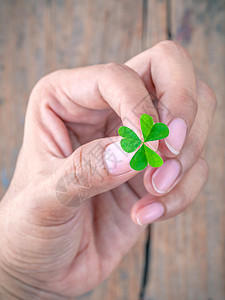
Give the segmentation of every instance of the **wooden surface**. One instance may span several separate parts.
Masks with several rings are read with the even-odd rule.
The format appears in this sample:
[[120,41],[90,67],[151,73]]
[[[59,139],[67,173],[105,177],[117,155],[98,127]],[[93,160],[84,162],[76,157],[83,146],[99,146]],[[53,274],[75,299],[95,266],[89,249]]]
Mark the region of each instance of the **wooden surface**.
[[191,299],[206,300],[225,300],[225,254],[224,250],[225,240],[225,190],[224,185],[225,163],[225,103],[224,99],[225,87],[223,83],[225,79],[225,1],[187,1],[173,0],[170,4],[170,29],[172,37],[188,49],[192,56],[196,72],[199,78],[207,82],[215,90],[218,100],[218,107],[208,140],[205,155],[210,166],[210,176],[207,185],[190,209],[178,217],[154,226],[153,233],[152,256],[152,264],[150,280],[146,299],[157,300]]
[[[81,0],[0,0],[0,148],[0,195],[3,195],[8,186],[12,175],[22,138],[25,111],[30,91],[39,78],[56,69],[113,61],[122,62],[139,52],[161,40],[171,37],[186,47],[191,53],[198,76],[212,86],[218,98],[218,110],[211,131],[205,153],[211,168],[211,173],[207,186],[189,210],[174,219],[157,224],[152,227],[150,254],[150,271],[145,300],[225,300],[225,255],[224,251],[225,237],[225,197],[224,193],[225,155],[225,103],[224,99],[225,91],[225,0],[211,0],[186,1],[178,0],[114,0],[110,1],[98,0],[93,1]],[[81,297],[82,300],[117,300],[138,300],[142,277],[142,273],[145,262],[145,236],[143,235],[136,245],[123,260],[110,277],[95,290]]]

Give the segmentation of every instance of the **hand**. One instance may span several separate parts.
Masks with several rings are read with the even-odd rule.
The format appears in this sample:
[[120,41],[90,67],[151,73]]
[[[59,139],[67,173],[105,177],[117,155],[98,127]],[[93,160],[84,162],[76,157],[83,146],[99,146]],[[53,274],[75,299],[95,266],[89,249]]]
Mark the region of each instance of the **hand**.
[[[28,299],[32,295],[42,299],[63,299],[86,292],[93,288],[111,273],[123,256],[134,244],[145,227],[139,225],[167,219],[187,209],[206,182],[208,170],[206,162],[200,157],[206,140],[216,103],[214,94],[206,84],[196,80],[190,57],[182,47],[172,42],[165,41],[129,60],[125,65],[112,64],[98,65],[70,70],[57,71],[41,79],[32,92],[30,98],[26,116],[24,138],[11,184],[0,205],[0,241],[0,280],[3,294],[16,295],[22,299]],[[129,155],[121,150],[117,130],[122,123],[133,129],[140,135],[140,116],[143,112],[152,115],[155,122],[161,121],[169,125],[170,136],[164,141],[152,142],[150,146],[159,150],[165,161],[164,165],[157,169],[149,167],[143,172],[138,172],[131,169],[129,163],[133,153]]]

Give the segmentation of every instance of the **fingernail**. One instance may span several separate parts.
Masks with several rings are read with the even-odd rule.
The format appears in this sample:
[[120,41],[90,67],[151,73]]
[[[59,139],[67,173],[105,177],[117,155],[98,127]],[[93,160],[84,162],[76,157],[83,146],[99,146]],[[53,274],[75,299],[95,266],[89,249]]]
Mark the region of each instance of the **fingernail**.
[[132,169],[130,166],[130,161],[134,153],[128,153],[126,152],[121,148],[120,141],[113,143],[106,147],[104,154],[104,158],[105,164],[109,173],[113,175],[118,175],[131,171]]
[[168,191],[171,188],[175,181],[178,177],[181,171],[181,167],[179,162],[175,159],[171,159],[166,161],[165,160],[164,164],[155,171],[152,176],[152,185],[156,192],[160,193],[164,193]]
[[168,126],[169,130],[169,135],[165,140],[165,142],[168,148],[172,153],[176,155],[179,154],[180,151],[184,143],[186,137],[187,129],[187,124],[184,120],[180,118],[176,118],[170,122]]
[[160,203],[159,202],[155,202],[143,207],[143,208],[140,209],[137,215],[137,223],[140,225],[148,224],[153,222],[159,218],[164,214],[165,210],[164,206]]

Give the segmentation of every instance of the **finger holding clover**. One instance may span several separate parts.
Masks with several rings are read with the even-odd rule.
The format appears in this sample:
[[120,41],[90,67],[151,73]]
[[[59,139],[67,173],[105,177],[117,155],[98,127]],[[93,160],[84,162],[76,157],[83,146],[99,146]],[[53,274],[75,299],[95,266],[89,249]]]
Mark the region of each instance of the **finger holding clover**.
[[148,168],[144,175],[144,184],[149,194],[135,204],[132,210],[132,219],[137,223],[141,224],[150,223],[156,220],[160,221],[175,216],[188,208],[202,188],[207,179],[208,173],[208,167],[206,161],[201,157],[216,107],[216,98],[214,93],[206,84],[195,77],[194,71],[191,58],[188,52],[178,44],[170,41],[165,41],[158,44],[154,47],[138,55],[126,63],[138,73],[143,80],[150,95],[157,99],[157,109],[159,116],[159,120],[167,125],[169,130],[169,136],[159,142],[159,152],[164,159],[164,164],[160,167],[156,169],[152,168]]

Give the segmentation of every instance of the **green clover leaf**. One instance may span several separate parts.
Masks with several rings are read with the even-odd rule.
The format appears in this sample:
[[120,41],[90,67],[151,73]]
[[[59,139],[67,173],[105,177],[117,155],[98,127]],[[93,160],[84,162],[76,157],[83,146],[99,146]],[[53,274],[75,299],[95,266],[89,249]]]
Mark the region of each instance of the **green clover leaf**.
[[[140,123],[144,142],[142,142],[135,132],[129,128],[125,126],[121,126],[118,131],[119,135],[124,138],[121,141],[121,146],[124,151],[129,153],[136,151],[130,162],[131,168],[137,171],[140,171],[147,167],[148,164],[154,167],[159,167],[163,165],[163,161],[162,158],[145,144],[146,142],[158,140],[166,138],[169,134],[169,130],[166,124],[162,123],[155,123],[154,125],[153,119],[150,115],[142,114],[140,119]],[[137,150],[137,149],[141,144],[141,147]]]
[[129,153],[134,152],[138,147],[142,143],[138,136],[130,128],[123,126],[119,128],[118,132],[120,136],[124,137],[125,138],[121,140],[121,146],[123,149],[125,151]]

